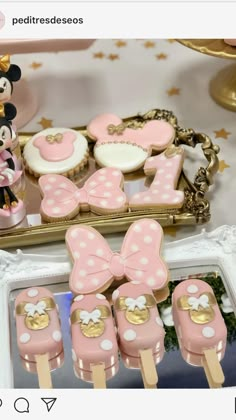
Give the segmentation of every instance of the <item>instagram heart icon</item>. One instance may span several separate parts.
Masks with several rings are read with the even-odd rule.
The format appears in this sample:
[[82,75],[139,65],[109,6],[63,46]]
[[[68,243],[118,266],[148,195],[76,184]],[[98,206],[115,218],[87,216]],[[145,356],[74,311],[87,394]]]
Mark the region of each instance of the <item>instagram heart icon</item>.
[[4,14],[0,11],[0,30],[4,27],[5,23],[5,18]]

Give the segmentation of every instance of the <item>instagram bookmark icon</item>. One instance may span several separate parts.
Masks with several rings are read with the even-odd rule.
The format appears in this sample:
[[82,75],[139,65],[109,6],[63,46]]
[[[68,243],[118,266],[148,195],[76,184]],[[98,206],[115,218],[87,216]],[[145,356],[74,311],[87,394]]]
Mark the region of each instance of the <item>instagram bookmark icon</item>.
[[0,11],[0,30],[4,27],[5,23],[5,18],[4,14]]

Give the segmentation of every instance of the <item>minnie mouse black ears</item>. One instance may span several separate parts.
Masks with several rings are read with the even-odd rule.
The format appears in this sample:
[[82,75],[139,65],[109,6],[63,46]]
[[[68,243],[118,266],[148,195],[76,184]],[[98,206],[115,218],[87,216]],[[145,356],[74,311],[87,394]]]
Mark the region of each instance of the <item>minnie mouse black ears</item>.
[[11,63],[10,67],[6,73],[6,75],[9,79],[11,82],[15,82],[19,80],[20,80],[21,76],[21,70],[19,66],[12,64]]
[[10,122],[16,117],[17,112],[16,108],[13,104],[9,103],[4,103],[6,104],[0,104],[0,118],[2,118]]

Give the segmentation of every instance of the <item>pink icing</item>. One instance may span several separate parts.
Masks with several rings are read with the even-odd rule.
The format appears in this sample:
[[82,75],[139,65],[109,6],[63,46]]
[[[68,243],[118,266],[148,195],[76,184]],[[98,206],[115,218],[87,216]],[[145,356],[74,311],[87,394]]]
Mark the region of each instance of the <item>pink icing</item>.
[[176,190],[178,179],[183,166],[184,156],[184,151],[181,147],[181,153],[171,157],[166,157],[164,152],[158,156],[147,158],[144,168],[144,173],[149,174],[154,172],[156,173],[150,188],[146,191],[135,194],[130,198],[129,205],[131,209],[136,207],[145,205],[148,206],[155,206],[159,207],[168,206],[179,207],[183,205],[184,199],[184,192]]
[[[12,185],[21,177],[22,173],[22,171],[16,170],[14,173],[13,181],[11,183],[5,175],[5,178],[1,181],[0,182],[0,187],[4,187]],[[5,150],[0,153],[0,164],[2,164],[6,162],[6,167],[0,168],[0,175],[4,175],[2,173],[8,166],[6,160],[10,158],[14,159],[14,156],[10,154],[11,153],[6,150]]]
[[[76,354],[76,359],[75,364],[77,368],[91,372],[91,364],[98,364],[103,362],[105,365],[105,369],[109,369],[112,366],[118,364],[118,348],[115,329],[110,306],[108,302],[104,296],[100,294],[95,295],[88,295],[84,296],[82,295],[78,296],[79,300],[78,301],[74,301],[71,307],[71,314],[77,309],[79,309],[91,313],[95,310],[97,306],[104,305],[110,309],[110,315],[106,318],[102,319],[105,327],[103,334],[98,337],[87,337],[81,332],[80,323],[71,324],[72,346],[74,353],[74,360]],[[101,318],[97,319],[101,320]]]
[[[133,360],[132,358],[140,358],[139,350],[152,349],[156,362],[161,360],[164,354],[164,342],[165,332],[156,305],[152,307],[148,308],[150,319],[144,323],[136,325],[127,321],[125,314],[126,310],[120,310],[116,308],[115,303],[118,298],[122,297],[136,299],[144,295],[153,295],[151,288],[146,285],[141,283],[139,284],[126,283],[121,286],[113,293],[113,297],[115,316],[118,329],[119,339],[119,347],[122,355],[129,367],[137,367],[137,360]],[[128,355],[129,362],[127,359]]]
[[70,288],[75,294],[81,293],[86,294],[107,289],[113,280],[120,280],[125,276],[129,281],[138,280],[155,290],[161,289],[167,284],[168,278],[168,270],[164,262],[160,256],[160,249],[163,233],[161,226],[155,220],[149,219],[142,219],[132,224],[125,235],[120,254],[112,252],[108,244],[101,234],[91,227],[80,225],[74,226],[68,229],[66,235],[66,240],[67,246],[74,260],[74,264],[69,282]]
[[39,185],[44,197],[41,203],[41,210],[43,214],[53,219],[66,217],[75,212],[79,212],[79,210],[84,210],[98,212],[105,212],[109,213],[125,211],[127,199],[125,193],[121,190],[120,186],[123,182],[123,176],[120,170],[113,168],[107,168],[105,169],[101,169],[94,173],[85,183],[83,188],[79,189],[67,178],[61,175],[43,175],[39,180]]
[[130,143],[141,147],[145,149],[163,150],[174,141],[175,131],[172,125],[163,120],[154,120],[147,122],[143,128],[139,129],[134,129],[126,128],[122,134],[109,134],[107,127],[111,124],[116,126],[122,123],[122,121],[118,116],[111,114],[102,114],[93,119],[89,124],[87,128],[89,133],[96,141],[96,146],[106,143],[117,143],[121,142]]
[[178,308],[177,303],[178,299],[182,296],[186,296],[198,298],[205,293],[210,293],[214,294],[212,289],[205,281],[194,279],[189,280],[183,281],[176,287],[172,296],[172,301],[173,307],[172,312],[176,330],[180,345],[182,354],[186,361],[197,365],[201,365],[201,361],[204,350],[212,348],[215,348],[221,359],[224,355],[226,345],[227,333],[226,325],[225,324],[219,308],[217,304],[212,306],[216,315],[213,320],[204,324],[197,324],[192,321],[190,317],[189,310],[183,310]]
[[[49,360],[61,353],[63,349],[62,339],[60,339],[61,331],[59,316],[56,307],[48,312],[50,320],[50,322],[47,328],[39,330],[32,330],[26,327],[25,320],[25,315],[16,315],[17,344],[21,357],[31,362],[35,362],[35,355],[44,354],[49,353]],[[24,302],[36,305],[43,298],[49,297],[54,299],[53,294],[45,288],[41,287],[32,287],[21,292],[17,297],[15,303],[15,309],[18,304]],[[32,289],[37,295],[30,297],[27,293],[32,293]]]
[[74,151],[74,146],[73,144],[76,139],[76,134],[69,131],[68,132],[60,133],[64,136],[60,142],[55,141],[51,143],[47,141],[46,136],[41,136],[36,138],[33,143],[35,147],[39,149],[41,157],[47,161],[57,162],[65,160],[69,158],[73,155]]

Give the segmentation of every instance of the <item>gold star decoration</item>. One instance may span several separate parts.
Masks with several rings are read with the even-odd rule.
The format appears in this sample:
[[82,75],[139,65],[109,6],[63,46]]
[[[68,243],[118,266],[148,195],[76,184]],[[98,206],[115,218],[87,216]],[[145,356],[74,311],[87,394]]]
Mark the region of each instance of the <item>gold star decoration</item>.
[[125,47],[127,44],[127,42],[120,40],[118,40],[115,44],[118,48]]
[[167,90],[168,97],[169,96],[181,95],[180,94],[180,89],[175,87],[170,88],[172,89]]
[[230,164],[229,166],[225,161],[226,160],[223,160],[219,161],[219,172],[223,173],[226,168],[230,168]]
[[156,42],[151,41],[147,41],[144,43],[144,47],[147,48],[154,48],[156,44],[154,43]]
[[50,128],[52,128],[52,124],[53,120],[52,120],[42,117],[40,121],[37,123],[41,125],[43,129]]
[[105,56],[103,52],[97,52],[99,53],[94,53],[93,56],[93,58],[96,58],[103,59]]
[[168,39],[166,40],[170,43],[174,43],[175,41],[175,39]]
[[164,230],[164,234],[167,235],[174,237],[176,237],[177,231],[179,228],[176,226],[167,226],[169,227],[164,227],[163,230]]
[[109,54],[108,57],[108,59],[112,61],[117,60],[119,59],[119,55],[117,54]]
[[219,130],[215,130],[214,132],[215,134],[215,138],[219,138],[228,139],[228,137],[231,133],[232,132],[228,132],[223,128]]
[[159,53],[161,54],[157,54],[156,57],[158,60],[163,60],[167,59],[167,55],[163,53]]
[[42,63],[37,62],[33,62],[29,67],[35,70],[41,67],[42,67]]

